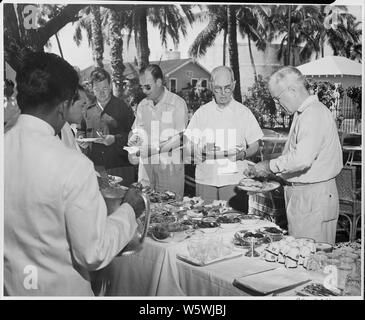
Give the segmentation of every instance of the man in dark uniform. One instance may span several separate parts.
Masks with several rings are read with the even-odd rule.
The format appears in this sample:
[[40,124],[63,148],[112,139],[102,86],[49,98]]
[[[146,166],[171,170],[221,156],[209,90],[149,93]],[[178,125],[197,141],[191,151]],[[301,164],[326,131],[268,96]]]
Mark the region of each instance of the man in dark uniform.
[[128,162],[128,152],[122,149],[127,145],[128,135],[135,118],[132,109],[127,105],[125,101],[116,97],[112,93],[112,87],[110,74],[101,68],[96,68],[91,74],[91,82],[93,91],[96,97],[96,102],[88,107],[85,112],[84,119],[81,126],[81,131],[85,131],[87,138],[100,138],[91,143],[85,154],[93,161],[97,171],[106,170],[108,174],[123,177],[123,185],[128,186],[135,181],[135,167]]

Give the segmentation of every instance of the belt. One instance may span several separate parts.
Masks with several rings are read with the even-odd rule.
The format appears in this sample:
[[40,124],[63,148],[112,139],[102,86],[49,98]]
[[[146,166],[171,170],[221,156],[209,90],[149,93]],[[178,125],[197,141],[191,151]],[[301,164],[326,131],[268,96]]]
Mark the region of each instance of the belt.
[[304,186],[316,184],[321,183],[328,181],[330,180],[324,180],[326,181],[311,182],[313,183],[308,182],[308,183],[292,182],[285,181],[284,185],[287,186],[292,186],[290,187],[297,186]]
[[287,182],[287,181],[283,184],[286,186],[292,186],[290,187],[297,186],[303,186],[312,184],[314,183],[307,183],[291,182]]

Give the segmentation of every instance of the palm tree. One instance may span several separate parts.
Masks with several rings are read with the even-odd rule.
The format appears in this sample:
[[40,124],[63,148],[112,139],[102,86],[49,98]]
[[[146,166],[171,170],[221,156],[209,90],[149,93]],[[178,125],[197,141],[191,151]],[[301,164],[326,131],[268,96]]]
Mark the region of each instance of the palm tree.
[[118,10],[123,13],[122,18],[122,24],[128,32],[127,38],[128,45],[133,35],[137,52],[137,58],[139,69],[143,68],[149,64],[149,57],[150,53],[148,41],[148,22],[152,24],[152,26],[158,28],[160,32],[161,44],[167,46],[167,38],[169,35],[175,46],[180,42],[180,32],[185,38],[187,34],[187,25],[192,23],[194,20],[194,16],[191,11],[191,5],[156,5],[152,6],[144,5],[120,5]]
[[103,68],[103,63],[104,43],[101,25],[101,23],[100,6],[95,5],[91,5],[90,7],[91,11],[91,25],[92,39],[93,57],[95,64],[96,67],[99,67]]
[[120,14],[116,11],[112,9],[109,9],[109,38],[111,49],[111,63],[113,88],[113,92],[117,97],[121,97],[123,92],[123,82],[124,78],[123,74],[125,69],[123,62],[123,35],[121,31],[122,29]]
[[[274,38],[284,34],[278,54],[279,61],[282,56],[286,56],[290,47],[300,47],[299,56],[300,62],[310,58],[314,52],[317,59],[320,54],[324,57],[324,46],[327,42],[333,50],[334,55],[338,55],[351,56],[349,47],[350,48],[359,43],[361,35],[361,31],[358,27],[360,23],[355,21],[355,17],[347,13],[347,8],[344,6],[335,6],[339,10],[338,19],[338,24],[328,28],[325,27],[325,20],[328,13],[328,7],[324,6],[292,6],[290,17],[291,18],[290,29],[288,25],[287,9],[286,6],[275,6],[271,19],[273,23],[277,28],[277,32],[273,32],[270,37]],[[295,65],[295,54],[291,54],[292,60],[292,64]],[[289,41],[289,29],[291,41]]]
[[228,37],[229,51],[230,65],[233,71],[236,84],[233,95],[236,101],[242,102],[242,98],[240,82],[239,59],[238,53],[237,38],[237,21],[238,23],[237,17],[238,7],[231,5],[228,9],[228,15],[227,19],[228,31],[227,29]]
[[233,69],[236,83],[234,94],[235,99],[241,102],[242,100],[240,84],[239,63],[237,43],[237,26],[238,18],[237,20],[238,6],[223,6],[209,5],[207,7],[208,13],[206,17],[209,21],[207,26],[199,33],[189,48],[189,55],[195,58],[205,55],[207,49],[213,45],[216,39],[221,32],[224,31],[223,60],[223,64],[225,64],[225,35],[227,35],[229,48],[228,50],[231,68]]
[[267,33],[272,27],[269,18],[271,14],[271,10],[270,6],[264,6],[255,5],[251,6],[244,6],[240,8],[238,16],[239,24],[239,31],[243,39],[247,36],[249,52],[251,62],[252,70],[253,68],[255,83],[258,80],[256,68],[252,51],[252,42],[256,43],[257,50],[265,50],[266,44]]

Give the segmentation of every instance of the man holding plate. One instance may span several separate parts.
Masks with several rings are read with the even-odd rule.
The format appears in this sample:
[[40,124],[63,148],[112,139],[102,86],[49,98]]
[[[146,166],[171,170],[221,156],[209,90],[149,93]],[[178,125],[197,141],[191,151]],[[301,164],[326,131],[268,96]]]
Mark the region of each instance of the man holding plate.
[[140,82],[143,92],[146,96],[137,106],[136,117],[128,144],[130,148],[135,148],[140,155],[139,159],[139,164],[138,181],[144,184],[149,185],[158,192],[172,191],[179,197],[184,196],[184,165],[182,161],[180,146],[180,135],[186,127],[188,119],[188,111],[185,101],[180,97],[174,93],[168,91],[164,84],[164,77],[161,68],[157,65],[152,64],[140,71]]
[[250,174],[260,177],[265,177],[271,174],[279,174],[286,181],[285,192],[285,197],[289,234],[296,237],[308,237],[320,242],[335,243],[337,221],[339,213],[339,201],[335,178],[341,171],[343,164],[341,147],[336,124],[329,109],[319,101],[316,95],[311,95],[306,88],[306,81],[300,71],[293,67],[285,67],[272,74],[269,83],[269,90],[275,102],[284,108],[286,112],[294,116],[287,141],[282,154],[278,158],[261,162],[252,167]]
[[232,95],[235,85],[234,75],[232,69],[226,66],[221,66],[214,69],[211,74],[211,87],[215,98],[210,102],[200,107],[194,114],[185,132],[187,140],[187,150],[194,153],[193,158],[198,161],[195,174],[196,186],[196,193],[208,202],[215,200],[229,200],[235,196],[235,187],[243,177],[242,173],[247,166],[245,159],[256,154],[259,148],[259,141],[264,135],[251,111],[239,102],[235,101]]
[[113,95],[111,78],[108,72],[101,68],[96,68],[91,74],[91,78],[92,88],[96,98],[96,103],[88,107],[84,116],[86,120],[82,122],[81,131],[86,133],[87,138],[95,138],[86,152],[86,154],[93,162],[97,171],[101,171],[106,170],[108,174],[121,177],[123,178],[122,184],[127,187],[135,181],[135,167],[128,162],[128,153],[122,148],[127,145],[128,136],[135,118],[133,111],[129,105],[122,99],[120,99]]

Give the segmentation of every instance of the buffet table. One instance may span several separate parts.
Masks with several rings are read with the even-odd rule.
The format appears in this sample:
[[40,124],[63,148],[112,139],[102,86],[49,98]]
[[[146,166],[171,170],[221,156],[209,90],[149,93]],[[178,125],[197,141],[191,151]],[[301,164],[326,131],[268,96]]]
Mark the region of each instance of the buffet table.
[[[238,288],[233,285],[234,278],[239,278],[257,272],[278,268],[284,268],[283,264],[268,262],[260,257],[247,257],[243,255],[238,257],[204,266],[195,266],[177,259],[176,254],[185,253],[188,239],[178,242],[163,243],[148,238],[144,244],[142,251],[133,255],[115,258],[112,263],[101,272],[101,278],[106,286],[105,296],[246,296],[251,294]],[[222,237],[224,241],[230,241],[236,231],[243,229],[241,224],[227,228],[220,228],[214,233],[207,232],[206,236],[213,237]],[[301,266],[290,272],[304,273],[315,282],[323,282],[324,275],[314,272],[308,272]],[[295,290],[288,290],[281,294],[295,295]],[[243,254],[248,250],[235,247],[235,251],[239,251]],[[296,289],[301,289],[299,285]]]

